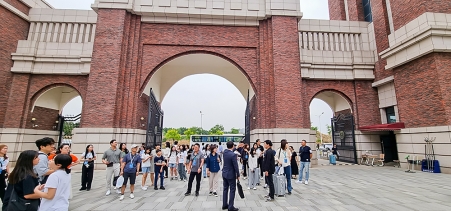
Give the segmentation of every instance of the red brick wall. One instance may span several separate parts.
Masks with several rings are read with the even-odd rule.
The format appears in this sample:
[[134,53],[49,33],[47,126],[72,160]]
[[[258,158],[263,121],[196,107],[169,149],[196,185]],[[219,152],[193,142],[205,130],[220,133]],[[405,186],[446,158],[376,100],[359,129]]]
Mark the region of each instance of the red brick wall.
[[[372,0],[371,3],[372,14],[375,34],[376,40],[377,54],[385,50],[389,47],[388,36],[390,34],[390,30],[387,13],[386,6],[386,0]],[[394,74],[392,70],[385,70],[386,60],[378,56],[378,60],[376,63],[374,72],[375,76],[375,81],[383,79]],[[393,12],[397,12],[394,9]]]
[[349,21],[364,21],[363,5],[362,0],[347,0],[348,6]]
[[343,0],[328,0],[329,6],[329,14],[330,20],[346,20],[345,6]]
[[448,0],[406,0],[402,1],[396,0],[390,0],[392,11],[393,21],[395,30],[400,28],[416,18],[426,12],[445,13],[451,13],[451,2]]
[[7,3],[8,3],[20,11],[27,15],[29,14],[29,10],[30,8],[26,5],[21,2],[22,1],[16,0],[3,0]]
[[[137,111],[138,111],[137,120],[136,118],[136,123],[135,127],[137,128],[146,129],[147,125],[148,113],[149,100],[149,96],[145,94],[142,94],[142,95],[139,99]],[[144,116],[144,120],[139,119]],[[144,126],[140,125],[143,124],[144,124]]]
[[11,53],[16,52],[18,40],[25,40],[27,37],[29,27],[29,23],[11,12],[0,5],[0,73],[0,128],[4,127],[4,124],[11,84],[12,79],[13,75],[10,71],[13,65],[13,61],[11,59]]
[[394,81],[397,98],[400,121],[405,123],[406,128],[449,125],[451,124],[450,117],[450,100],[449,95],[451,88],[450,80],[451,70],[451,57],[445,53],[432,53],[394,69]]
[[[55,130],[57,129],[53,127],[57,125],[55,122],[58,120],[59,111],[53,109],[36,106],[35,105],[33,112],[29,116],[27,119],[26,125],[25,127],[30,129],[43,130]],[[34,123],[32,122],[32,118],[35,118],[36,120]],[[33,124],[38,125],[37,127],[33,127]]]

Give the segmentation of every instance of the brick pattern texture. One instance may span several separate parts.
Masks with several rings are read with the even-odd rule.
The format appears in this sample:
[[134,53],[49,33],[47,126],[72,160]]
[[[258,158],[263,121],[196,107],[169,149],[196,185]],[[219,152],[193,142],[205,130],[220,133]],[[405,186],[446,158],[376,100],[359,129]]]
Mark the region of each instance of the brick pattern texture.
[[[35,105],[33,112],[29,116],[25,127],[29,129],[50,130],[56,130],[57,123],[54,123],[58,120],[59,112],[60,111],[52,109],[36,106]],[[32,118],[34,118],[37,120],[34,122],[32,122]],[[38,126],[33,128],[33,124]]]
[[362,0],[347,0],[348,8],[349,20],[352,21],[364,21],[363,5]]
[[329,16],[330,20],[346,20],[346,16],[344,0],[328,0],[329,10]]
[[451,85],[451,55],[448,53],[432,53],[408,63],[395,69],[394,81],[397,97],[398,106],[400,121],[405,123],[406,128],[449,125],[451,124],[451,101],[450,97]]
[[18,40],[22,40],[27,38],[29,23],[11,12],[0,5],[0,73],[0,128],[4,127],[5,118],[8,102],[9,95],[11,87],[11,83],[13,75],[10,71],[13,65],[13,61],[11,59],[11,53],[15,52],[17,47]]
[[[390,34],[390,27],[389,25],[386,7],[386,0],[371,0],[371,7],[372,11],[374,28],[376,40],[377,54],[385,50],[389,47],[388,35]],[[386,60],[378,56],[378,60],[375,65],[374,76],[375,74],[375,81],[377,81],[393,75],[393,70],[385,70]]]
[[29,12],[30,8],[19,0],[3,0],[7,3],[11,5],[15,8],[27,15],[29,14]]
[[419,16],[426,12],[442,13],[446,13],[451,14],[451,1],[447,0],[406,0],[402,1],[396,0],[390,0],[392,10],[393,22],[395,31],[396,30],[402,27]]

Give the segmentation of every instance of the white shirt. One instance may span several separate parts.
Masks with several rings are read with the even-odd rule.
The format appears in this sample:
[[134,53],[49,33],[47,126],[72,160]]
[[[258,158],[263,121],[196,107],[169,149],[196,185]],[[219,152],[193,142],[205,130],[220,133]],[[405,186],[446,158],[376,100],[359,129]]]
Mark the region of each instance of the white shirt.
[[[92,152],[88,152],[87,156],[86,154],[86,159],[87,159],[91,158],[92,160],[93,156]],[[82,155],[83,159],[85,156],[85,152],[83,152]]]
[[186,155],[187,157],[187,153],[188,152],[184,151],[180,153],[179,153],[178,157],[179,159],[179,163],[184,163],[185,161]]
[[152,155],[147,154],[143,154],[141,157],[143,161],[143,162],[142,163],[142,167],[150,167],[151,165],[151,160],[153,159],[149,159],[146,161],[144,161],[146,159]]
[[0,157],[0,162],[1,168],[2,170],[6,170],[7,166],[9,162],[9,159],[5,159],[4,157]]
[[170,148],[164,148],[166,149],[162,149],[162,151],[164,158],[168,158],[170,153]]
[[176,164],[177,162],[177,157],[178,155],[176,151],[173,151],[170,155],[168,163]]
[[282,150],[280,148],[276,150],[276,154],[275,159],[279,161],[279,164],[282,164],[282,167],[290,166],[291,158],[291,151],[290,149]]
[[56,188],[56,192],[54,198],[51,200],[46,199],[42,199],[40,204],[39,211],[67,211],[69,207],[69,201],[71,185],[70,183],[71,179],[71,174],[67,174],[65,170],[58,170],[50,175],[45,185],[44,192],[48,192],[48,188]]

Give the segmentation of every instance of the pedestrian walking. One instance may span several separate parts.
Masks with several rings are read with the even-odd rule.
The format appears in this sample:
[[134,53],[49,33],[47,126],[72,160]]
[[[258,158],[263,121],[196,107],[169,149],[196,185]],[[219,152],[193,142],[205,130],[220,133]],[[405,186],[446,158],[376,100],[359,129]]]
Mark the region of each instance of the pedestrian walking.
[[338,145],[334,144],[332,150],[333,155],[335,155],[338,161],[339,157],[339,154],[337,150],[337,146]]
[[299,170],[297,161],[298,157],[296,152],[292,146],[290,146],[290,149],[292,153],[291,156],[291,166],[290,164],[291,168],[292,178],[295,179],[298,174]]
[[240,177],[240,171],[238,165],[237,156],[232,150],[234,146],[233,142],[229,141],[226,146],[228,147],[224,152],[223,159],[224,161],[222,174],[223,180],[223,203],[222,210],[228,209],[228,211],[238,211],[238,208],[234,207],[234,203],[236,188],[236,184]]
[[162,155],[162,151],[159,149],[157,149],[156,152],[157,154],[155,158],[154,157],[155,168],[154,166],[155,171],[154,190],[158,190],[157,183],[158,185],[158,178],[160,178],[160,188],[161,190],[165,190],[164,185],[164,172],[163,167],[167,165],[164,156]]
[[186,194],[185,192],[185,196],[191,195],[192,185],[195,177],[196,179],[196,187],[195,196],[199,196],[200,187],[200,183],[202,174],[202,167],[204,164],[204,156],[200,150],[199,151],[200,146],[197,142],[194,146],[194,149],[192,154],[190,158],[190,161],[188,169],[188,174],[190,174],[188,182],[188,188]]
[[255,142],[254,145],[251,149],[250,151],[250,155],[248,161],[249,172],[248,179],[248,189],[252,189],[256,190],[257,188],[256,189],[257,184],[259,181],[260,176],[258,172],[258,156],[256,151],[258,150],[257,145]]
[[125,143],[120,143],[119,148],[121,152],[120,157],[121,160],[125,155],[129,153],[129,150],[127,148]]
[[[168,162],[169,155],[171,151],[170,144],[169,142],[166,142],[165,146],[167,147],[163,149],[162,148],[162,152],[165,159],[165,163],[167,164]],[[163,166],[163,170],[165,173],[165,178],[168,178],[169,175],[168,170],[168,165],[165,165]]]
[[291,195],[292,188],[291,179],[291,154],[292,154],[290,149],[289,148],[288,143],[286,139],[282,139],[280,148],[276,151],[276,161],[279,167],[279,168],[283,168],[287,181],[287,185],[288,195]]
[[265,195],[266,201],[273,201],[275,192],[273,179],[273,175],[275,171],[275,153],[273,149],[272,151],[272,142],[269,140],[265,140],[264,144],[264,148],[267,150],[264,153],[264,157],[262,165],[262,171],[264,172],[266,184],[268,185],[269,189],[269,193],[266,197]]
[[150,179],[153,185],[154,177],[154,168],[152,165],[153,156],[152,156],[150,148],[146,148],[144,152],[141,156],[142,161],[142,165],[141,166],[143,175],[142,178],[142,184],[141,186],[142,190],[147,190],[148,186],[146,185],[147,175],[150,175]]
[[[260,170],[260,177],[263,178],[264,178],[263,176],[262,165],[264,152],[264,148],[261,144],[261,140],[259,139],[257,139],[256,142],[258,148],[257,153],[259,156],[257,161],[258,165],[258,167]],[[258,184],[259,186],[259,183]]]
[[94,161],[96,160],[96,156],[93,147],[93,145],[87,145],[85,152],[83,152],[79,160],[83,162],[81,180],[82,182],[80,191],[85,190],[90,191],[92,183],[94,170]]
[[49,159],[48,158],[48,154],[55,150],[55,145],[54,147],[55,142],[53,138],[46,137],[36,141],[35,143],[39,151],[38,153],[39,155],[39,163],[33,167],[35,172],[38,176],[39,183],[44,184],[45,184],[46,181],[49,175],[55,171],[51,169],[49,169],[48,164]]
[[131,152],[126,155],[122,158],[121,167],[121,171],[120,175],[124,177],[124,182],[121,189],[121,195],[119,200],[123,200],[124,198],[124,194],[128,180],[129,178],[130,180],[130,196],[129,196],[132,200],[134,197],[134,186],[136,179],[136,178],[139,174],[139,170],[141,163],[141,157],[137,151],[139,146],[135,144],[133,144],[131,150]]
[[301,162],[300,163],[299,178],[297,182],[298,183],[302,183],[303,175],[304,170],[305,172],[305,180],[304,184],[308,184],[309,177],[309,173],[310,163],[312,156],[312,151],[310,147],[308,146],[306,146],[306,141],[304,140],[302,140],[300,149],[299,150],[300,158]]
[[217,198],[218,182],[219,178],[220,164],[221,160],[219,155],[217,152],[218,148],[214,145],[210,145],[210,153],[207,157],[206,161],[205,162],[206,164],[207,174],[209,174],[209,195],[213,195]]
[[179,158],[178,156],[179,152],[177,150],[176,146],[172,146],[168,158],[168,165],[170,173],[170,180],[177,179],[177,166],[179,162]]
[[0,177],[0,197],[2,201],[4,199],[5,191],[6,187],[7,187],[6,183],[6,179],[8,176],[9,172],[9,168],[8,163],[9,165],[9,159],[7,155],[8,147],[7,145],[1,144],[0,147],[0,172],[1,170]]
[[177,168],[180,180],[186,182],[187,178],[186,171],[186,156],[187,158],[186,146],[184,145],[180,145],[179,148],[180,152],[178,156],[178,168]]
[[[10,202],[11,198],[17,197],[23,200],[25,200],[29,203],[27,207],[27,211],[37,211],[40,203],[40,196],[34,193],[34,189],[39,185],[39,178],[36,174],[34,170],[34,166],[37,166],[40,162],[40,155],[37,151],[31,150],[21,152],[17,160],[15,168],[13,169],[8,178],[9,179],[9,183],[5,193],[5,196],[3,200],[2,211],[15,211],[19,210],[15,204]],[[46,143],[50,143],[50,138],[48,139],[38,140],[40,144]],[[45,155],[46,163],[49,161]]]
[[[117,141],[114,139],[110,141],[110,148],[104,152],[102,159],[102,163],[103,163],[107,166],[106,171],[106,175],[107,191],[105,195],[107,196],[111,194],[111,178],[114,177],[113,180],[113,184],[115,191],[116,189],[116,183],[118,176],[119,178],[120,170],[120,160],[121,152],[122,151],[117,148]],[[116,193],[120,193],[118,189]]]
[[45,185],[40,185],[35,188],[33,192],[41,198],[42,198],[40,206],[38,211],[53,211],[68,210],[69,206],[69,200],[71,192],[71,179],[70,168],[72,164],[72,157],[68,154],[58,154],[53,160],[49,162],[49,166],[51,169],[55,169],[55,172],[50,175]]
[[[206,144],[202,151],[202,153],[205,160],[210,153],[210,145],[208,144]],[[206,163],[204,163],[202,167],[202,174],[205,179],[208,175],[206,169]]]
[[247,179],[248,163],[250,148],[250,146],[246,144],[244,144],[241,156],[242,160],[243,170],[243,179]]

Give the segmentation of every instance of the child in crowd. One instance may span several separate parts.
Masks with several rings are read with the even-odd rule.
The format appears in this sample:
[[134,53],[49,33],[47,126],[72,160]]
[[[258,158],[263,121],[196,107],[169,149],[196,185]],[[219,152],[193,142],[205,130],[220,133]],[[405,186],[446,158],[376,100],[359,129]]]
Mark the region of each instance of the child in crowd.
[[162,156],[162,151],[158,149],[156,151],[157,155],[154,159],[155,167],[155,172],[154,189],[157,190],[158,190],[157,183],[158,185],[158,179],[160,176],[160,188],[161,190],[165,190],[164,185],[164,174],[163,170],[165,165],[166,167],[166,164],[164,156]]

